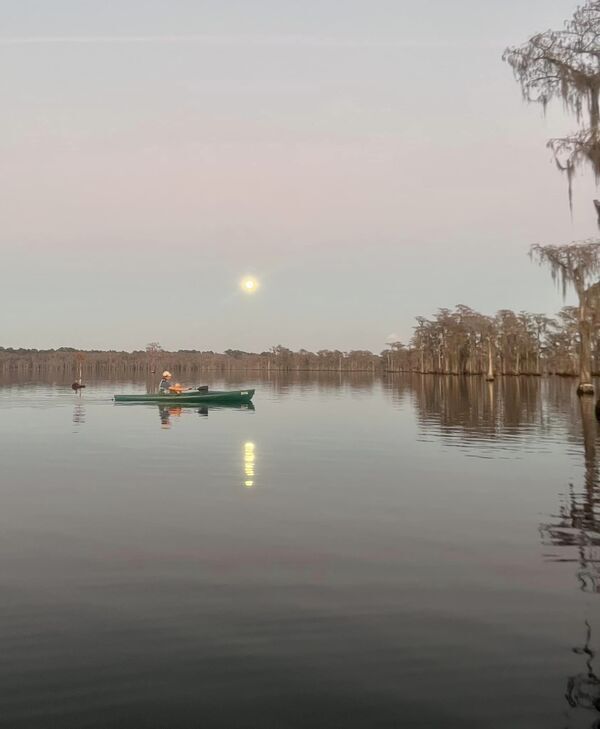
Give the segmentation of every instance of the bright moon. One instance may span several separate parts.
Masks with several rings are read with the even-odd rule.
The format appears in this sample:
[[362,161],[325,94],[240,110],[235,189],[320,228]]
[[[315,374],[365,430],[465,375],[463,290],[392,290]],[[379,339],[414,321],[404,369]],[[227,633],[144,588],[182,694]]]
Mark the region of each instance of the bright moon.
[[247,277],[243,279],[241,284],[242,290],[246,293],[254,293],[258,287],[258,283],[255,278]]

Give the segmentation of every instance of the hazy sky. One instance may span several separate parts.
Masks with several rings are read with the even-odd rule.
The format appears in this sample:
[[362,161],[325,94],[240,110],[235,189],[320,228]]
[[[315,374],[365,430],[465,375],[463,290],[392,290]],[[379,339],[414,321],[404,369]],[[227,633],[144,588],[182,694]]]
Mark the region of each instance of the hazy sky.
[[[261,350],[278,343],[293,347],[381,350],[390,332],[408,340],[416,316],[461,303],[491,314],[501,307],[554,313],[563,303],[548,274],[528,261],[530,243],[560,243],[596,235],[590,174],[576,180],[574,219],[569,218],[565,179],[556,171],[544,142],[572,127],[559,110],[544,119],[540,108],[523,104],[509,67],[499,59],[505,45],[522,42],[533,32],[560,25],[577,4],[571,0],[313,0],[11,0],[3,0],[0,36],[0,244],[3,270],[0,342],[2,346],[140,348],[153,339],[170,348]],[[254,273],[263,285],[255,297],[241,295],[237,283],[245,273]]]

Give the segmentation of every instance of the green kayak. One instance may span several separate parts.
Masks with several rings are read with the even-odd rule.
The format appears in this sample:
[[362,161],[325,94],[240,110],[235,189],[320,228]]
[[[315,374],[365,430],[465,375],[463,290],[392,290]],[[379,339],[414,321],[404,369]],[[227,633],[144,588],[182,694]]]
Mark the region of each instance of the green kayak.
[[159,403],[167,405],[187,404],[185,405],[218,403],[219,404],[241,404],[251,402],[255,389],[246,389],[248,390],[228,391],[192,390],[183,391],[179,394],[170,393],[162,394],[158,393],[150,394],[115,394],[114,397],[115,402],[137,403]]

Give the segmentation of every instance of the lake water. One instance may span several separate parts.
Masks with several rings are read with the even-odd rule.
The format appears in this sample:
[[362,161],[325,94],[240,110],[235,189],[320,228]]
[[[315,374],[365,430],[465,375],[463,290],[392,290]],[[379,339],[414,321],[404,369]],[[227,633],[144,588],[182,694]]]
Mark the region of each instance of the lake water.
[[160,409],[155,405],[114,405],[113,391],[145,391],[143,382],[91,382],[80,397],[65,384],[4,382],[0,387],[0,725],[12,729],[222,729],[335,729],[411,727],[543,729],[600,726],[600,505],[593,401],[581,408],[572,381],[507,378],[491,386],[477,378],[321,376],[258,381],[242,376],[210,385],[225,388],[256,387],[255,409]]

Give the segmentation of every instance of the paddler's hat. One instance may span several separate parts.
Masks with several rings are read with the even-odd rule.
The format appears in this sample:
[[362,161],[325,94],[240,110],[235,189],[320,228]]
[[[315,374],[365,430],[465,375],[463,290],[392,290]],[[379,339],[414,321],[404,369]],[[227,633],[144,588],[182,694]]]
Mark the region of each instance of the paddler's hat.
[[170,372],[169,371],[165,371],[162,373],[162,377],[165,378],[171,378],[172,376]]

